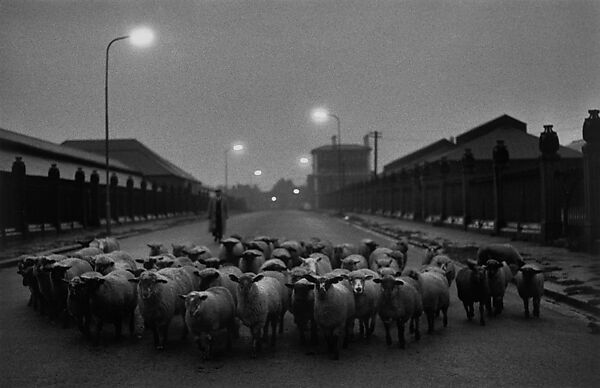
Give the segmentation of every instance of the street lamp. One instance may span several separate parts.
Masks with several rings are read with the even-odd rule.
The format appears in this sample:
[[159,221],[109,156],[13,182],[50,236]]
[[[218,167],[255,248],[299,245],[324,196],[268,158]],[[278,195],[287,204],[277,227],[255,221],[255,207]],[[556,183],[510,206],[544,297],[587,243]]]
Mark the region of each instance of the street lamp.
[[341,160],[341,127],[340,118],[336,115],[332,113],[328,110],[324,108],[314,108],[311,114],[313,121],[317,123],[324,123],[328,121],[330,117],[336,119],[337,129],[337,187],[339,195],[338,205],[340,206],[340,214],[342,204],[341,189],[344,185],[344,177],[342,173]]
[[244,146],[241,144],[234,144],[231,148],[227,148],[224,152],[225,158],[225,192],[227,192],[228,186],[228,156],[230,151],[240,151],[244,150]]
[[110,171],[109,158],[109,125],[108,102],[108,84],[109,50],[112,44],[120,40],[129,39],[132,44],[136,46],[142,47],[150,45],[154,39],[154,34],[152,30],[144,27],[132,30],[129,35],[118,37],[110,41],[106,49],[105,76],[105,159],[106,181],[106,232],[108,237],[111,233],[111,217],[110,198],[109,175]]
[[255,170],[253,174],[255,175],[253,176],[261,176],[262,174],[262,170],[258,169],[259,170]]

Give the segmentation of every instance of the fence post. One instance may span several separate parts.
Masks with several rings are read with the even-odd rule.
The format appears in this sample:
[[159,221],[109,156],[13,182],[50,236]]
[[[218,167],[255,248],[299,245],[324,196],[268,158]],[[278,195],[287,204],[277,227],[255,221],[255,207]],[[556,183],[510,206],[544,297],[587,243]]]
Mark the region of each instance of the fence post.
[[502,172],[509,159],[509,152],[505,145],[503,140],[497,140],[496,147],[494,145],[492,159],[493,157],[494,179],[494,234],[498,235],[504,225],[503,204],[503,195]]
[[440,211],[441,215],[441,220],[442,224],[447,217],[447,184],[446,182],[447,176],[450,171],[450,166],[447,157],[443,156],[440,161],[441,185],[441,207]]
[[119,208],[121,200],[117,195],[118,187],[118,177],[115,172],[112,172],[110,179],[110,185],[108,189],[110,190],[111,206],[111,213],[110,217],[118,223],[119,221],[119,214],[120,216]]
[[583,138],[586,143],[582,148],[583,156],[585,211],[584,235],[588,252],[595,253],[600,252],[600,170],[600,127],[600,119],[599,114],[600,110],[588,110],[590,116],[585,119],[583,126]]
[[552,125],[544,125],[544,132],[540,133],[539,144],[539,149],[543,155],[540,156],[541,192],[541,234],[542,242],[548,243],[559,237],[562,229],[560,211],[561,207],[560,198],[561,192],[557,182],[557,174],[559,165],[560,157],[557,152],[559,148],[559,140],[557,134],[552,129]]
[[466,230],[471,222],[470,195],[470,181],[472,177],[474,170],[475,161],[474,156],[470,148],[466,148],[463,156],[461,160],[462,166],[462,195],[463,225],[463,229]]
[[429,162],[425,161],[421,170],[421,176],[420,174],[421,182],[420,188],[421,190],[421,219],[426,220],[429,214],[428,209],[427,184],[428,179],[430,174],[430,167]]
[[28,227],[26,209],[27,198],[26,195],[26,167],[21,156],[17,156],[12,165],[13,196],[15,205],[14,209],[15,219],[15,224],[18,231],[22,236],[26,236],[28,233]]
[[130,175],[126,181],[127,197],[127,212],[129,220],[132,221],[134,220],[134,206],[133,197],[134,183],[133,179]]
[[145,219],[149,218],[148,217],[147,198],[147,182],[144,177],[142,180],[140,184],[141,194],[141,216]]
[[77,191],[77,199],[78,197],[76,208],[77,208],[75,217],[81,224],[85,228],[87,225],[87,198],[85,186],[85,173],[81,167],[78,167],[74,177],[75,182]]
[[99,226],[100,224],[98,209],[99,203],[99,183],[100,179],[97,170],[93,170],[90,176],[90,226]]
[[58,233],[61,231],[61,226],[60,215],[61,211],[59,187],[60,179],[60,172],[56,164],[54,162],[48,171],[48,179],[49,199],[50,221],[53,225]]

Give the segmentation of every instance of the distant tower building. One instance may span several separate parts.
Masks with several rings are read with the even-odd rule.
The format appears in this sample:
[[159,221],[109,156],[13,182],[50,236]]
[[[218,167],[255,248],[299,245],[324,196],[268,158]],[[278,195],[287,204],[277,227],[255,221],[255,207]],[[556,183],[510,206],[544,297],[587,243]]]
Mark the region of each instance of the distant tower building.
[[353,144],[340,144],[340,155],[341,165],[338,170],[338,149],[335,138],[336,137],[332,137],[332,144],[319,147],[311,150],[312,158],[312,174],[309,175],[307,180],[308,188],[313,196],[312,202],[314,207],[319,208],[322,195],[334,191],[340,187],[363,181],[369,180],[371,175],[370,170],[370,153],[371,149],[367,144],[363,145]]

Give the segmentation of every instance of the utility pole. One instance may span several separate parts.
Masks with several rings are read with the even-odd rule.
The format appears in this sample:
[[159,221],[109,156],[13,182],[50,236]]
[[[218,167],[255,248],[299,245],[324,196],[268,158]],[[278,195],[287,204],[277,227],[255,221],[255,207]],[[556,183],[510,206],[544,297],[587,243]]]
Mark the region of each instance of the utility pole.
[[369,145],[366,139],[369,137],[373,137],[374,139],[374,178],[377,178],[378,168],[378,139],[380,139],[382,134],[380,132],[376,131],[371,131],[373,132],[370,132],[364,137],[365,141],[365,145]]

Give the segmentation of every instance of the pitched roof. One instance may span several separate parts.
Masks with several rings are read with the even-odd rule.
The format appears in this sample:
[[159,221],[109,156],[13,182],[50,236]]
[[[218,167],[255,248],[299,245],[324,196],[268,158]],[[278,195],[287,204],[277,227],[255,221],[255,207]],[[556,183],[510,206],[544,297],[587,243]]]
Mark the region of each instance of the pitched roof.
[[586,143],[585,140],[581,139],[579,140],[575,140],[565,146],[573,150],[580,151],[581,153],[583,145],[587,144]]
[[527,124],[505,114],[461,134],[456,137],[456,144],[461,145],[471,140],[485,135],[499,128],[512,128],[525,133],[527,132]]
[[[105,166],[105,160],[103,156],[83,150],[61,145],[26,135],[0,128],[0,142],[3,144],[11,144],[18,147],[31,150],[37,153],[55,156],[59,159],[68,159],[83,162],[87,164],[94,165],[101,167]],[[110,158],[110,164],[112,168],[133,173],[140,174],[139,170],[114,158]],[[102,147],[102,154],[104,151],[104,147]]]
[[398,169],[404,167],[409,168],[416,164],[422,163],[424,161],[437,160],[443,154],[455,148],[457,145],[446,139],[441,139],[437,141],[408,154],[385,165],[384,166],[384,171],[392,169]]
[[[370,151],[371,149],[370,147],[362,145],[354,144],[341,144],[340,146],[340,150],[343,151]],[[333,151],[337,150],[337,145],[329,144],[330,145],[326,145],[318,147],[312,150],[311,149],[311,154],[313,153],[320,152]]]
[[[506,127],[500,127],[488,132],[481,136],[462,143],[453,150],[445,153],[430,161],[436,160],[444,156],[449,160],[460,160],[464,154],[465,148],[470,148],[475,159],[484,160],[491,160],[493,147],[496,145],[497,140],[503,140],[508,150],[510,159],[512,160],[523,159],[535,159],[540,156],[539,145],[539,137],[522,131],[521,129]],[[579,158],[583,155],[579,152],[561,145],[557,153],[563,158]]]
[[[170,175],[196,182],[200,182],[196,178],[162,157],[147,147],[142,143],[135,139],[110,139],[110,153],[114,158],[119,160],[140,170],[146,176],[166,176]],[[61,144],[95,153],[104,153],[104,140],[68,140]]]

